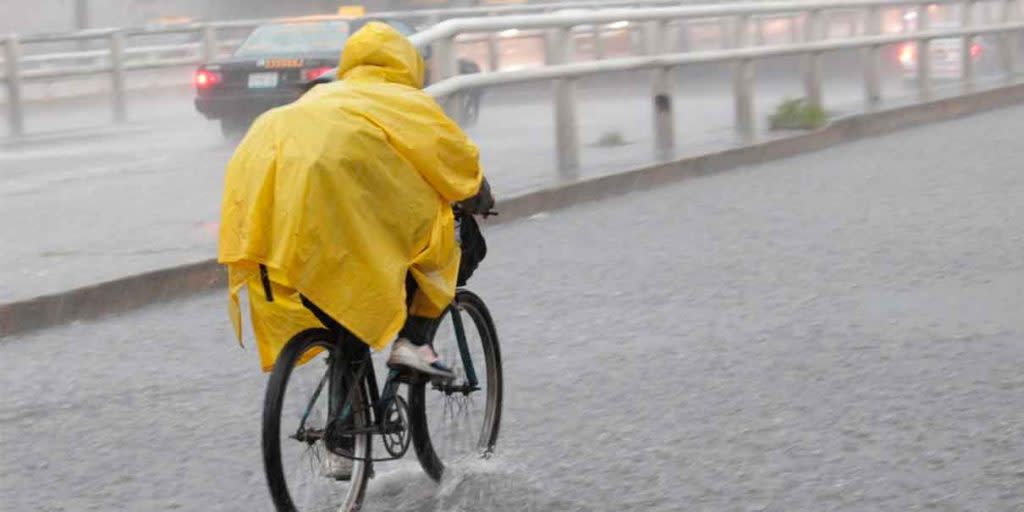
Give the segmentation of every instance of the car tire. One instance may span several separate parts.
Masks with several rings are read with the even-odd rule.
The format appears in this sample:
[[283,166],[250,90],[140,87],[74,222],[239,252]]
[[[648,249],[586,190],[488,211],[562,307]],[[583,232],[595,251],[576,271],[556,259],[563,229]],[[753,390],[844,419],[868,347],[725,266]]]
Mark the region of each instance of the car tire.
[[461,123],[467,126],[475,125],[479,118],[480,96],[477,92],[463,95],[461,100],[463,103],[461,111]]
[[238,142],[248,129],[249,125],[251,124],[251,120],[245,118],[233,117],[220,119],[220,127],[222,135],[225,141],[230,142]]

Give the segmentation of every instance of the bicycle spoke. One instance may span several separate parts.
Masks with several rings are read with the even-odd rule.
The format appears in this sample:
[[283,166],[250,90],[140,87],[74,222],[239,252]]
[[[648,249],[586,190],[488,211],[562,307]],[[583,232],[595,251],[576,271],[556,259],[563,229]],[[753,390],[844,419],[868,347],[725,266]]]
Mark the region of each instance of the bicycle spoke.
[[[352,462],[352,477],[345,479],[335,472],[344,469],[345,462],[333,460],[325,444],[328,435],[330,398],[336,391],[330,386],[332,366],[326,363],[334,348],[326,335],[322,344],[314,342],[320,340],[298,340],[307,343],[289,355],[292,366],[286,381],[274,388],[279,397],[277,401],[277,427],[272,437],[277,440],[277,451],[270,463],[274,465],[274,476],[270,490],[279,506],[303,512],[318,510],[355,510],[366,482],[366,465],[362,462]],[[364,436],[357,436],[353,456],[368,457],[370,448]],[[354,419],[357,427],[365,428],[365,408],[356,404]],[[314,350],[320,353],[309,358],[308,353]],[[294,362],[310,360],[300,366]],[[287,499],[287,505],[280,505],[283,499]],[[344,393],[337,401],[344,401]],[[268,465],[268,479],[272,471]],[[349,396],[361,396],[356,392]],[[355,385],[352,390],[362,389]]]
[[329,370],[330,365],[328,361],[328,370],[325,371],[323,376],[320,380],[315,391],[310,398],[304,413],[300,422],[300,428],[306,428],[308,424],[307,421],[331,373],[330,368]]
[[[487,375],[478,375],[478,389],[466,395],[461,392],[461,386],[469,387],[467,372],[454,329],[450,322],[445,322],[435,335],[435,349],[452,369],[455,376],[453,383],[446,389],[442,387],[429,392],[426,402],[428,408],[429,426],[435,451],[444,460],[477,455],[481,447],[481,439],[484,435],[484,421],[487,387]],[[481,369],[487,368],[481,338],[472,319],[462,313],[470,359],[474,367]],[[480,401],[474,400],[477,395],[481,397]]]
[[[310,502],[312,482],[308,475],[311,474],[314,467],[315,451],[314,445],[309,445],[303,452],[303,453],[296,462],[294,468],[289,475],[289,482],[292,482],[292,486],[293,498],[303,507]],[[308,465],[311,471],[308,474],[303,468]]]
[[456,375],[451,383],[430,385],[410,385],[410,407],[414,421],[413,440],[419,454],[421,465],[434,480],[441,480],[447,465],[460,459],[486,457],[497,442],[500,423],[502,396],[501,356],[497,338],[487,307],[479,297],[466,290],[458,290],[454,307],[446,312],[433,334],[434,349]]

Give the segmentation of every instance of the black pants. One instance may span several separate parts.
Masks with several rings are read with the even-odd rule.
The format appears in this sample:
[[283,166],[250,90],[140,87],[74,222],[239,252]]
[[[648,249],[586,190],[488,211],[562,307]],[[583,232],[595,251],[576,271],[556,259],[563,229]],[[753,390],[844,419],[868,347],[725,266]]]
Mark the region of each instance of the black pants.
[[[436,319],[415,316],[409,314],[399,334],[402,337],[407,339],[415,345],[419,346],[427,343],[431,328]],[[406,281],[406,286],[407,298],[406,302],[407,308],[411,309],[412,302],[417,290],[417,283],[411,274],[407,274]]]

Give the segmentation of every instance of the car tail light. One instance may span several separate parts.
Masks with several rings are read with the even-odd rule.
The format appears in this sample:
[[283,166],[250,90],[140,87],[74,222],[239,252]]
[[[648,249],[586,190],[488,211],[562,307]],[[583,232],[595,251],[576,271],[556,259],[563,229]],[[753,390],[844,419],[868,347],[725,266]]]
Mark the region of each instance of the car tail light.
[[971,45],[970,50],[970,54],[972,58],[979,58],[982,53],[983,49],[981,44],[975,42]]
[[318,67],[316,68],[306,69],[304,72],[305,81],[312,81],[322,77],[334,69],[331,67]]
[[196,71],[194,78],[194,84],[197,89],[207,89],[215,86],[221,83],[222,79],[221,75],[216,72],[204,69],[201,69]]
[[898,58],[901,64],[907,66],[914,64],[915,60],[916,52],[916,46],[912,43],[908,43],[901,46],[899,51]]

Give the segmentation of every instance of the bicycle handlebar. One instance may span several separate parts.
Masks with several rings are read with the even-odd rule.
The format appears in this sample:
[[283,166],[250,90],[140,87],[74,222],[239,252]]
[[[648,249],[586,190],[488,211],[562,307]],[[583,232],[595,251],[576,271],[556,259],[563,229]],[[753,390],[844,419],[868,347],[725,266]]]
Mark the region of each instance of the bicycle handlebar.
[[457,204],[452,205],[452,210],[456,218],[467,215],[479,215],[485,218],[493,216],[498,216],[499,212],[493,209],[481,212],[471,212]]

